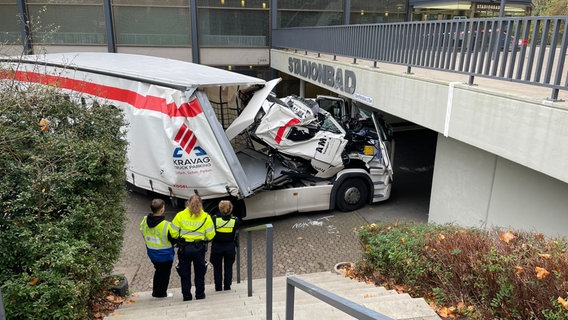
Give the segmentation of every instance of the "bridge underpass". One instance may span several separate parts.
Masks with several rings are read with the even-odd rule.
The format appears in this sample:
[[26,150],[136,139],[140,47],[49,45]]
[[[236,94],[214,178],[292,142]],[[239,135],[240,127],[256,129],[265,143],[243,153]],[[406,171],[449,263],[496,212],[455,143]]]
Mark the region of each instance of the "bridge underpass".
[[[476,85],[468,85],[468,76],[453,73],[416,68],[410,71],[403,66],[323,55],[311,52],[271,49],[271,67],[281,72],[297,78],[299,82],[306,82],[366,104],[396,118],[411,122],[437,133],[434,166],[429,204],[429,223],[452,223],[483,228],[498,226],[540,232],[549,235],[568,235],[565,226],[568,222],[568,133],[568,104],[564,101],[553,102],[546,99],[550,94],[550,89],[505,81],[477,78]],[[337,85],[317,76],[317,70],[302,72],[302,66],[319,66],[328,72],[341,73],[343,83]]]

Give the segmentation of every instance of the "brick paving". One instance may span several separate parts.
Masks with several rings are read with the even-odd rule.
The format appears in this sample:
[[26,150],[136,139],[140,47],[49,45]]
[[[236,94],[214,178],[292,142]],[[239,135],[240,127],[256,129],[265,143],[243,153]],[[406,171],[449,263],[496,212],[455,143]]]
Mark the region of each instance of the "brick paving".
[[[344,261],[356,261],[360,259],[360,247],[356,233],[356,229],[366,224],[365,218],[358,212],[337,212],[328,211],[316,213],[292,214],[275,218],[245,221],[243,228],[271,223],[273,227],[273,276],[280,276],[292,273],[299,274],[327,271],[332,270],[336,263]],[[153,267],[147,256],[143,240],[139,230],[139,224],[142,219],[149,211],[150,196],[129,192],[126,202],[128,221],[121,255],[114,268],[114,273],[125,274],[129,282],[129,287],[132,292],[151,291]],[[252,236],[252,273],[253,279],[266,278],[266,231],[253,231]],[[246,280],[246,264],[247,260],[246,247],[247,238],[246,233],[241,233],[241,282]],[[181,288],[179,277],[173,267],[169,288]],[[171,208],[168,203],[166,210],[166,219],[171,221],[178,210]],[[214,282],[212,268],[210,265],[206,277],[206,285],[210,285]],[[371,206],[361,209],[369,211]],[[235,270],[234,281],[238,278]]]

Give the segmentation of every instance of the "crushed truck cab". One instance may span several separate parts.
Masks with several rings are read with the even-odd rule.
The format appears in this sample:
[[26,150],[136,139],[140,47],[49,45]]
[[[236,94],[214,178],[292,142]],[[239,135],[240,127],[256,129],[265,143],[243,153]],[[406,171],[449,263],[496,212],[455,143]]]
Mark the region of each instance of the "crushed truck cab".
[[246,219],[250,219],[297,212],[336,209],[345,211],[358,209],[367,204],[389,199],[392,184],[391,147],[393,142],[387,125],[376,111],[369,110],[353,113],[358,107],[339,97],[322,97],[306,99],[295,96],[277,98],[272,92],[280,79],[266,81],[216,68],[163,58],[128,54],[82,52],[11,57],[0,57],[0,79],[3,85],[14,83],[24,89],[38,84],[52,87],[78,101],[78,106],[95,102],[120,108],[126,120],[126,138],[129,144],[124,178],[130,185],[169,197],[173,203],[181,203],[193,193],[201,195],[208,211],[214,212],[220,199],[230,199],[236,206],[236,212]]

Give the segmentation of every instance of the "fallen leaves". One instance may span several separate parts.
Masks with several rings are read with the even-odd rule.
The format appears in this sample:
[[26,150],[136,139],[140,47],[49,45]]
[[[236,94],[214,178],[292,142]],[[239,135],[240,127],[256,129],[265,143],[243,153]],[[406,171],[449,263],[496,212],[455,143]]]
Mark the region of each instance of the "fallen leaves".
[[34,286],[39,280],[39,278],[35,277],[33,279],[26,283],[29,284],[27,285]]
[[[90,305],[93,316],[93,320],[100,320],[104,318],[115,311],[121,304],[131,304],[136,303],[132,300],[128,300],[124,297],[119,296],[115,295],[111,290],[105,289],[99,297],[92,299]],[[135,295],[130,296],[134,297]]]
[[548,271],[544,268],[539,267],[535,267],[535,271],[536,273],[537,279],[541,280],[547,277],[550,273],[549,271]]
[[49,121],[47,119],[43,118],[38,122],[38,126],[40,127],[40,131],[44,132],[49,130]]
[[558,300],[558,303],[563,307],[561,308],[568,309],[568,301],[562,298],[563,297],[558,297],[557,302]]
[[515,274],[519,275],[523,273],[524,273],[524,268],[520,266],[515,266]]
[[508,243],[516,238],[516,236],[510,231],[506,231],[508,232],[501,233],[499,239],[500,237],[500,240],[506,243]]
[[474,306],[467,306],[462,300],[455,306],[438,306],[433,302],[428,303],[432,309],[435,310],[438,315],[442,318],[448,319],[460,318],[468,313],[470,313],[474,310]]

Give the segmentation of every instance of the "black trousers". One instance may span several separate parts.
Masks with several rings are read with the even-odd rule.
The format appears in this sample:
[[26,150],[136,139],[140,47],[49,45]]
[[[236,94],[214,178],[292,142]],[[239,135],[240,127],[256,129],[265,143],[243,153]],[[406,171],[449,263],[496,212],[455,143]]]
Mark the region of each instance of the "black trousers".
[[193,264],[194,271],[195,295],[196,300],[205,298],[205,282],[206,266],[205,261],[206,245],[202,244],[197,246],[191,243],[178,248],[178,256],[179,262],[176,268],[181,279],[182,293],[184,301],[192,300],[191,288],[192,284],[191,277],[191,265]]
[[167,292],[173,261],[159,262],[152,262],[155,269],[153,279],[153,284],[152,297],[167,297]]
[[232,281],[232,273],[233,265],[235,261],[236,249],[234,242],[213,242],[211,250],[210,261],[212,263],[214,271],[214,275],[215,289],[219,291],[222,287],[226,290],[230,289]]

